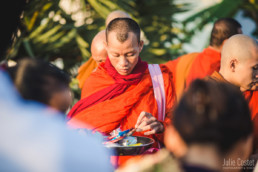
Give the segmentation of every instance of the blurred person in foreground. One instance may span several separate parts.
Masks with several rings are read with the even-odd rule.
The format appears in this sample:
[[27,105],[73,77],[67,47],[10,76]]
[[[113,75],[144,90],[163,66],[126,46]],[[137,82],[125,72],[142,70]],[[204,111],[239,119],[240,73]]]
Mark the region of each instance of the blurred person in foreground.
[[210,75],[215,71],[219,71],[220,65],[221,53],[220,53],[223,45],[227,40],[229,38],[233,35],[237,34],[242,33],[241,26],[239,22],[232,18],[221,18],[216,20],[213,26],[210,37],[210,42],[208,47],[201,52],[195,52],[187,54],[170,61],[164,64],[172,71],[174,76],[173,80],[174,82],[175,88],[177,95],[177,99],[181,99],[180,98],[183,92],[189,85],[193,80],[199,78],[203,78],[208,75]]
[[[109,156],[110,152],[103,147],[100,141],[93,136],[89,135],[83,137],[68,129],[64,122],[59,115],[53,115],[50,119],[49,115],[54,113],[49,113],[43,105],[22,99],[19,95],[3,67],[0,67],[0,117],[0,171],[7,172],[80,172],[87,170],[96,172],[103,171],[113,171],[112,167],[109,161]],[[9,0],[7,1],[2,1],[0,7],[1,15],[4,19],[2,21],[3,26],[0,33],[0,49],[1,59],[5,58],[6,51],[11,44],[20,22],[20,18],[27,1],[23,0]]]
[[[164,149],[153,155],[144,156],[140,159],[128,161],[126,165],[116,171],[118,172],[127,172],[131,171],[140,172],[146,171],[151,172],[190,172],[194,171],[203,172],[234,171],[241,171],[242,167],[251,153],[253,140],[252,125],[249,108],[247,103],[238,88],[229,84],[212,82],[198,79],[193,81],[188,90],[183,95],[179,103],[175,109],[171,125],[167,129],[165,135],[165,143],[168,149]],[[171,143],[170,141],[174,136],[174,129],[178,132],[187,146],[187,149],[184,155],[180,158],[175,158],[171,151],[171,145],[174,150],[173,140]],[[255,164],[254,160],[248,160],[251,167]]]
[[[148,137],[152,138],[156,141],[152,148],[159,148],[159,143],[163,145],[163,134],[166,127],[170,120],[169,116],[175,102],[175,95],[172,83],[172,77],[167,68],[163,65],[157,65],[161,78],[165,99],[159,100],[162,104],[160,107],[154,96],[155,92],[152,79],[151,69],[149,65],[140,59],[140,53],[143,47],[143,42],[140,38],[140,27],[135,21],[129,18],[116,18],[109,23],[106,30],[106,48],[108,56],[105,62],[100,64],[95,72],[94,71],[86,81],[87,83],[82,91],[81,100],[77,102],[68,114],[68,125],[74,128],[87,128],[89,124],[91,130],[100,132],[104,135],[108,135],[113,131],[118,129],[125,130],[132,128],[137,128],[135,135]],[[120,159],[124,158],[121,155]]]
[[54,65],[48,62],[38,59],[34,59],[26,58],[21,60],[14,66],[7,68],[8,73],[9,72],[15,86],[22,97],[27,100],[33,100],[44,104],[51,108],[59,111],[64,114],[65,114],[71,104],[72,100],[72,96],[71,91],[69,87],[70,79],[69,75]]
[[[104,43],[105,45],[106,37],[105,30],[101,30],[103,31],[98,32],[94,37],[91,44],[91,56],[88,60],[88,61],[81,65],[79,69],[78,70],[78,74],[76,78],[78,79],[79,84],[79,88],[82,89],[86,79],[88,78],[91,73],[95,70],[99,63],[104,62],[106,62],[105,61],[107,57],[107,54]],[[119,10],[115,10],[110,13],[109,14],[106,19],[105,24],[107,26],[109,22],[116,18],[123,18],[123,17],[127,18],[131,18],[129,14],[123,11]]]
[[258,86],[258,47],[257,42],[253,39],[245,35],[240,34],[230,37],[223,47],[221,54],[221,67],[219,72],[215,72],[210,76],[205,78],[214,82],[224,82],[229,83],[238,87],[243,93],[246,99],[249,104],[249,106],[251,113],[251,118],[253,122],[254,128],[254,149],[253,154],[256,154],[256,157],[258,157],[258,103],[257,105],[258,99],[258,90],[257,92]]
[[19,96],[7,74],[4,71],[0,70],[0,78],[1,82],[0,87],[0,141],[0,172],[16,172],[20,171],[25,172],[82,172],[86,170],[98,172],[101,171],[113,171],[112,167],[110,163],[109,156],[110,152],[104,148],[100,140],[92,135],[82,136],[68,129],[62,118],[60,118],[61,114],[46,111],[46,107],[40,104],[24,100]]

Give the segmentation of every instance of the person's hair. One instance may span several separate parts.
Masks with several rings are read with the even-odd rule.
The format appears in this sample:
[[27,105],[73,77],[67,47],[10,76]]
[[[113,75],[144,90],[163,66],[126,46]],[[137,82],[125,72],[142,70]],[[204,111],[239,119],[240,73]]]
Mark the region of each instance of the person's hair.
[[232,18],[222,18],[220,19],[219,19],[215,22],[211,33],[210,44],[210,45],[215,47],[219,47],[222,45],[223,41],[227,39],[233,35],[238,34],[241,28],[241,24],[239,22]]
[[212,144],[222,153],[228,153],[237,142],[248,137],[252,132],[252,125],[249,108],[247,102],[238,88],[230,84],[208,81],[198,79],[193,81],[189,88],[185,93],[179,103],[174,112],[172,122],[175,127],[187,145],[196,144]]
[[126,18],[117,18],[113,20],[108,24],[108,25],[106,29],[106,40],[108,43],[108,36],[109,32],[113,32],[112,31],[116,32],[116,39],[121,42],[123,42],[127,40],[128,38],[128,33],[131,32],[135,34],[137,38],[138,44],[140,41],[140,28],[136,21],[132,20],[134,19]]
[[33,100],[49,105],[49,101],[53,93],[69,88],[70,76],[65,72],[54,65],[48,62],[38,59],[33,59],[25,58],[19,61],[18,61],[17,65],[13,67],[9,67],[7,70],[9,73],[18,91],[24,99]]
[[0,46],[0,59],[1,61],[3,57],[4,58],[7,48],[12,44],[13,40],[15,37],[17,30],[20,25],[20,18],[23,11],[25,7],[27,0],[10,0],[6,1],[3,1],[3,4],[1,4],[1,8],[0,9],[2,15],[1,26],[2,24],[1,30],[1,34],[0,39],[1,37]]

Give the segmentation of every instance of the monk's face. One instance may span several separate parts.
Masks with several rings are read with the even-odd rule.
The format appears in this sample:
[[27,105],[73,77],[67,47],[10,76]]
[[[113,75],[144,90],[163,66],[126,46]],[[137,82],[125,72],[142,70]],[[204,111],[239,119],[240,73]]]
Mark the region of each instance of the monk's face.
[[103,46],[103,49],[93,52],[92,53],[92,58],[97,62],[95,63],[100,64],[101,62],[105,62],[105,61],[107,57],[107,53],[105,48]]
[[257,90],[258,88],[258,51],[257,47],[256,50],[249,54],[250,56],[250,58],[248,58],[242,62],[239,62],[239,64],[236,64],[236,77],[239,83],[241,91],[252,90]]
[[108,37],[108,41],[106,45],[106,48],[108,56],[113,66],[120,75],[129,75],[133,70],[138,61],[139,55],[141,51],[143,46],[143,42],[142,41],[139,43],[135,34],[131,32],[128,33],[128,38],[124,42],[120,42],[116,37],[116,32],[111,31],[113,32],[109,32]]

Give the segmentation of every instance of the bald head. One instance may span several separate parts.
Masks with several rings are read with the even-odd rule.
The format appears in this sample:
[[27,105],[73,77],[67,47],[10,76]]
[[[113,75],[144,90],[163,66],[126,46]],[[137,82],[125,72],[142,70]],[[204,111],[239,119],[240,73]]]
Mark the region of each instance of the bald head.
[[245,35],[241,34],[238,34],[231,37],[228,40],[224,45],[222,49],[221,56],[221,68],[225,68],[224,67],[228,62],[234,58],[235,58],[241,62],[243,62],[249,59],[249,58],[253,58],[253,56],[258,52],[255,52],[255,50],[257,51],[257,45],[255,40]]
[[112,12],[107,16],[105,24],[107,26],[110,22],[111,21],[116,18],[131,18],[129,14],[125,12],[120,10],[117,10]]
[[107,57],[107,53],[105,48],[105,44],[104,42],[106,41],[105,30],[101,31],[93,38],[91,45],[91,51],[92,57],[98,64],[105,61]]
[[223,46],[221,54],[221,67],[220,72],[225,78],[225,79],[241,88],[246,89],[244,90],[249,89],[253,90],[255,88],[250,88],[257,84],[258,78],[258,51],[257,42],[253,39],[245,35],[239,34],[238,34],[231,37],[227,40]]

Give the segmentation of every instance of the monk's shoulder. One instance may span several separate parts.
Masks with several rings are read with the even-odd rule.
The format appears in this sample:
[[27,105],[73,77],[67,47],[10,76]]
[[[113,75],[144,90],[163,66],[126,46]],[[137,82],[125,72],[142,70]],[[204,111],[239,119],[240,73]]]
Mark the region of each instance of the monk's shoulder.
[[181,58],[176,58],[178,59],[174,59],[169,61],[163,64],[172,72],[174,72],[178,63],[180,59]]
[[172,71],[168,69],[170,68],[167,67],[167,65],[163,64],[158,65],[160,66],[161,72],[162,72],[164,81],[170,81],[170,79],[172,83],[173,76],[174,78]]
[[109,76],[105,69],[101,66],[98,66],[98,68],[90,74],[90,75],[85,81],[84,85],[82,89],[82,97],[88,96],[94,93],[111,85],[114,84],[114,81],[111,76]]

